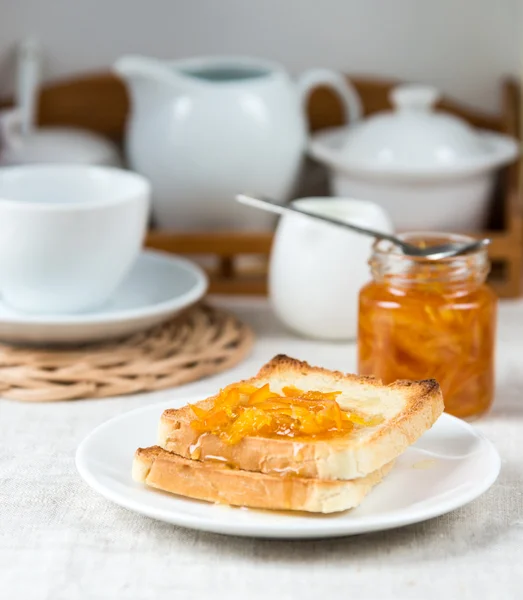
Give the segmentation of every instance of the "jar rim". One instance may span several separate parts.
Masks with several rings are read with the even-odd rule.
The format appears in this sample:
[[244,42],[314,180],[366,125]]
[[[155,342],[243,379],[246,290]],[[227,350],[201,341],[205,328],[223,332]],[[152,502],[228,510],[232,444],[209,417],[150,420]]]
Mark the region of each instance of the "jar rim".
[[[490,267],[487,250],[485,246],[464,254],[434,260],[429,258],[409,255],[404,253],[399,246],[387,240],[378,240],[374,243],[372,253],[369,262],[374,279],[378,281],[387,278],[392,282],[399,284],[413,283],[412,274],[416,273],[420,284],[431,282],[446,282],[453,285],[470,279],[473,273],[475,282],[483,282],[488,274]],[[476,239],[465,234],[431,231],[415,231],[397,235],[402,240],[413,243],[422,241],[434,245],[446,243],[468,243]]]
[[[410,243],[423,240],[424,242],[433,241],[433,245],[437,245],[447,243],[470,243],[476,241],[477,238],[465,234],[448,232],[430,231],[415,231],[401,233],[395,235],[401,240]],[[467,256],[479,255],[488,253],[485,246],[484,246],[466,254],[458,255],[444,258],[440,258],[436,260],[423,257],[412,256],[404,253],[399,246],[390,241],[381,239],[383,240],[376,240],[373,245],[373,255],[379,254],[404,257],[411,260],[423,262],[429,260],[439,263],[449,263],[457,259]]]

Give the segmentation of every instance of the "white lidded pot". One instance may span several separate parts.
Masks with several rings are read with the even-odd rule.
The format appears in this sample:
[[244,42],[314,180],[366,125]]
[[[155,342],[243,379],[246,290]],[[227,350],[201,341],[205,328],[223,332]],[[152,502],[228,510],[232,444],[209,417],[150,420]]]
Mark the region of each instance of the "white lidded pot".
[[274,221],[272,216],[236,205],[234,195],[247,190],[284,201],[290,198],[296,184],[307,142],[305,103],[310,90],[319,85],[329,85],[337,91],[343,103],[347,120],[352,121],[361,116],[360,99],[343,75],[323,69],[308,71],[295,83],[280,65],[257,58],[217,56],[165,61],[137,56],[125,56],[116,62],[113,69],[124,79],[130,92],[131,114],[127,124],[126,153],[131,168],[146,176],[153,185],[153,215],[156,226],[173,230],[253,229],[268,228]]
[[[306,337],[329,340],[353,340],[357,335],[359,290],[371,279],[368,263],[373,242],[372,238],[299,214],[284,215],[278,224],[271,253],[269,269],[269,294],[271,303],[277,317],[292,330]],[[390,233],[393,231],[390,219],[382,208],[375,203],[347,198],[303,198],[292,203],[312,213],[324,215],[340,220]]]
[[87,130],[74,127],[61,127],[55,126],[37,127],[35,121],[36,109],[39,92],[41,61],[41,46],[36,40],[28,39],[18,44],[16,67],[16,107],[0,111],[0,166],[28,165],[45,163],[120,166],[121,160],[115,144],[102,136]]
[[337,195],[351,196],[378,202],[390,215],[397,229],[431,229],[451,231],[475,231],[485,227],[490,207],[490,201],[497,169],[512,162],[518,154],[518,144],[513,138],[492,131],[476,130],[463,120],[445,112],[434,110],[439,94],[433,87],[405,85],[394,88],[391,94],[392,111],[384,111],[352,125],[325,130],[313,136],[309,148],[310,154],[319,161],[329,167],[332,192]]
[[121,159],[115,144],[101,136],[90,131],[78,128],[57,126],[32,128],[30,132],[24,133],[22,126],[22,117],[18,109],[11,109],[0,112],[0,166],[30,165],[43,163],[112,166],[116,167],[121,166]]

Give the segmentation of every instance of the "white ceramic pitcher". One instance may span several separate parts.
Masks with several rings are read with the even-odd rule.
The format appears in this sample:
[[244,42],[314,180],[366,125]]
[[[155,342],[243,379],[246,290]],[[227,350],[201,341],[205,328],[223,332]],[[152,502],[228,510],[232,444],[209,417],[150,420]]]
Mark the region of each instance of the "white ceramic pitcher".
[[[340,340],[356,339],[357,333],[359,291],[371,278],[368,262],[373,242],[372,238],[297,214],[282,216],[277,229],[270,259],[269,278],[269,293],[272,306],[279,319],[291,329],[305,336],[319,339]],[[391,221],[381,207],[372,202],[345,198],[304,198],[294,202],[301,208],[310,212],[324,215],[381,231],[392,232]]]
[[241,57],[205,57],[174,61],[164,61],[136,56],[119,58],[113,68],[125,80],[130,92],[132,109],[127,129],[126,150],[130,166],[147,177],[153,185],[153,214],[157,227],[175,230],[214,229],[265,229],[273,222],[271,216],[239,206],[234,200],[235,193],[251,192],[285,200],[289,198],[295,186],[307,140],[307,128],[304,108],[310,90],[319,85],[334,87],[343,102],[347,122],[361,116],[361,105],[358,95],[342,74],[322,69],[308,71],[295,83],[281,66],[265,60]]

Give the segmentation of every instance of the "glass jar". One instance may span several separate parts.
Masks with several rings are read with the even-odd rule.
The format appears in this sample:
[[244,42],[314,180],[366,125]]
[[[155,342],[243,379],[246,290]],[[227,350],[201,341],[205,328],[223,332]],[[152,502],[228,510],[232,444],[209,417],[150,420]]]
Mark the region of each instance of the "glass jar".
[[[485,283],[490,267],[486,248],[463,255],[435,261],[407,256],[391,243],[380,241],[375,243],[370,262],[373,281],[361,289],[359,301],[359,373],[366,375],[373,375],[388,383],[401,379],[416,379],[435,378],[441,386],[447,412],[462,418],[476,417],[488,410],[493,400],[494,384],[494,353],[497,297]],[[464,242],[472,240],[466,235],[415,233],[401,236],[405,241],[421,245],[432,245],[449,242]]]

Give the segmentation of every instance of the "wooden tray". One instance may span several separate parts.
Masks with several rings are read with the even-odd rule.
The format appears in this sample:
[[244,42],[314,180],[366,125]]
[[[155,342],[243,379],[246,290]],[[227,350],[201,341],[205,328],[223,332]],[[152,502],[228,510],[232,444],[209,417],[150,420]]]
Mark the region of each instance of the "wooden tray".
[[[152,230],[146,240],[149,247],[185,255],[211,257],[217,265],[211,272],[211,292],[225,294],[266,294],[266,266],[272,240],[272,233],[244,233],[232,232],[177,234]],[[111,74],[99,74],[47,85],[41,92],[39,107],[39,122],[45,125],[73,125],[87,128],[101,133],[121,143],[128,106],[127,94],[122,83]],[[493,266],[491,282],[500,297],[516,297],[522,293],[523,225],[521,213],[520,173],[522,161],[501,172],[493,203],[493,209],[489,231],[478,232],[478,237],[490,237],[492,241],[489,251]],[[440,103],[440,107],[464,118],[474,126],[503,132],[520,139],[521,123],[520,87],[514,80],[508,79],[502,82],[501,89],[502,107],[499,115],[491,115],[482,113],[445,98]],[[319,88],[311,96],[308,109],[311,131],[343,123],[342,107],[334,94],[328,89]],[[366,116],[389,107],[388,96],[390,89],[397,84],[397,80],[349,76],[362,100]],[[238,258],[244,256],[260,256],[255,268],[238,268]]]

